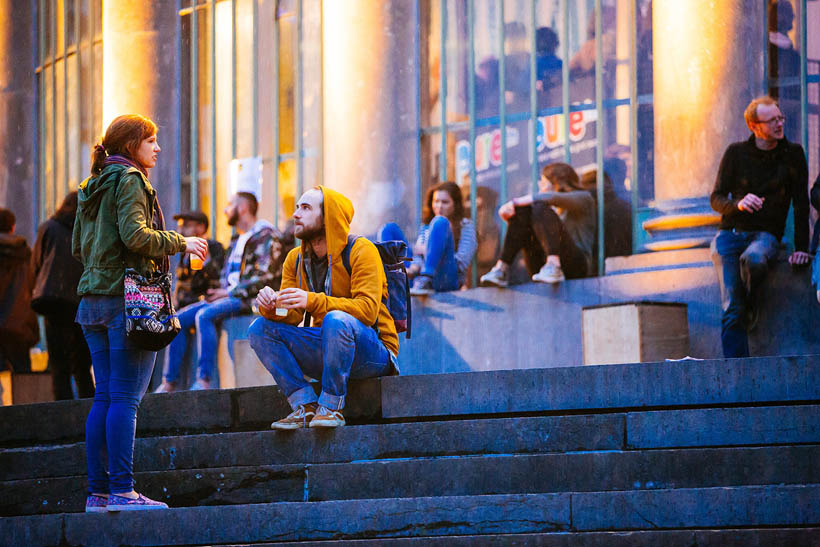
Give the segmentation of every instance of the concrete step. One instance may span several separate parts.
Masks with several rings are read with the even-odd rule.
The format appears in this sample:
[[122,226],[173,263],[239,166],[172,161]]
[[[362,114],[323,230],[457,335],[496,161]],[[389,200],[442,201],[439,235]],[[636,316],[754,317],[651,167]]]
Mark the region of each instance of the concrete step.
[[[134,469],[141,471],[152,471],[277,464],[312,464],[403,458],[419,458],[443,456],[554,452],[623,449],[625,415],[611,414],[446,421],[349,426],[327,431],[303,430],[288,432],[265,431],[140,438],[136,440]],[[67,445],[36,446],[0,450],[0,480],[79,475],[86,473],[85,448],[84,442]]]
[[[147,394],[141,404],[138,414],[137,436],[228,431],[244,431],[268,429],[271,422],[287,415],[291,410],[285,398],[275,386],[264,387],[178,392],[168,394]],[[85,423],[93,401],[86,399],[58,402],[0,407],[0,446],[22,446],[84,440]],[[353,380],[349,384],[345,416],[351,424],[378,421],[381,415],[381,393],[379,379]]]
[[[394,377],[350,382],[345,414],[351,424],[376,423],[386,420],[407,421],[482,415],[613,411],[697,407],[820,402],[820,356],[801,356],[592,366]],[[288,413],[289,407],[276,387],[229,389],[145,396],[138,418],[138,436],[149,436],[191,433],[260,430]],[[8,447],[82,440],[90,401],[67,401],[54,403],[0,407],[0,445]]]
[[780,547],[817,546],[820,541],[820,528],[763,528],[741,529],[736,528],[709,530],[674,530],[615,532],[562,532],[527,534],[517,534],[467,535],[442,537],[386,538],[355,540],[255,543],[253,547],[289,546],[294,547],[353,547],[383,545],[394,547],[414,546],[438,547],[655,547],[661,545],[665,547]]
[[468,496],[429,498],[397,498],[309,503],[286,503],[192,508],[111,514],[66,514],[0,519],[0,536],[11,545],[201,545],[320,540],[347,540],[385,538],[512,534],[542,534],[552,532],[576,532],[664,530],[703,533],[715,528],[817,528],[820,523],[820,485],[681,489],[640,491]]
[[416,419],[428,417],[511,414],[538,412],[673,408],[680,407],[774,404],[789,402],[820,402],[820,355],[737,359],[585,366],[382,378],[382,416],[391,419]]
[[[820,445],[746,448],[677,449],[632,451],[600,451],[529,455],[506,455],[405,459],[310,465],[262,465],[136,473],[137,488],[148,496],[165,501],[174,507],[263,503],[274,501],[311,501],[369,499],[393,497],[461,496],[494,494],[639,490],[780,484],[820,484]],[[0,502],[0,516],[83,511],[87,481],[85,476],[0,482],[4,494]]]
[[[135,442],[135,470],[154,471],[277,464],[312,464],[404,458],[418,458],[466,455],[525,454],[575,451],[645,449],[687,447],[780,445],[814,443],[820,444],[820,405],[785,406],[676,410],[603,414],[457,420],[353,426],[322,432],[304,430],[284,433],[264,431],[139,438]],[[86,473],[85,443],[0,449],[0,481],[78,475]]]

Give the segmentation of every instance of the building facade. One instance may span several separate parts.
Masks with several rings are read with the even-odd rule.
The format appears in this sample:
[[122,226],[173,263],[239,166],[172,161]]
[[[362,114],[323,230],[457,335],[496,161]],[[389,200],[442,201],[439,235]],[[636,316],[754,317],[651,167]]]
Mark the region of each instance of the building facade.
[[[581,173],[595,171],[600,219],[604,219],[604,171],[620,197],[632,204],[633,250],[639,251],[705,244],[708,239],[708,197],[722,152],[728,144],[749,135],[741,113],[750,99],[766,92],[778,97],[787,120],[787,137],[806,148],[812,182],[818,173],[820,97],[820,0],[686,0],[192,0],[0,0],[1,56],[0,202],[18,215],[18,231],[29,237],[88,173],[90,152],[110,120],[120,113],[139,112],[157,121],[162,154],[151,176],[167,212],[199,207],[211,216],[214,235],[225,242],[231,234],[221,212],[231,192],[231,160],[257,157],[261,164],[261,215],[283,227],[302,190],[321,183],[348,194],[356,205],[355,232],[372,235],[385,221],[397,221],[411,237],[418,226],[425,192],[438,180],[455,180],[462,188],[483,239],[478,262],[494,261],[504,227],[495,214],[498,204],[534,189],[543,165],[564,160]],[[653,231],[658,217],[676,216],[672,232]],[[598,238],[602,249],[605,225],[600,221]]]

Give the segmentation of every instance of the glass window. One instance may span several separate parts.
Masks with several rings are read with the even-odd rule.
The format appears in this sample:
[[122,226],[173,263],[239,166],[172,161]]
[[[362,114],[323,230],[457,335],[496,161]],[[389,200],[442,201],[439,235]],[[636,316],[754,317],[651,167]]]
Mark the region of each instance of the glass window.
[[[209,214],[217,213],[213,223],[219,240],[228,241],[231,231],[221,212],[227,203],[229,165],[232,160],[259,155],[262,159],[262,179],[260,217],[277,222],[282,229],[293,210],[300,179],[304,189],[322,182],[321,63],[321,4],[310,2],[263,0],[238,0],[234,5],[229,1],[215,2],[215,36],[211,31],[208,5],[199,6],[196,83],[197,123],[195,129],[191,122],[191,100],[181,93],[183,173],[190,173],[191,139],[195,139],[199,177],[199,193],[194,202]],[[182,90],[191,89],[191,10],[181,11],[183,44],[181,60]],[[183,178],[181,193],[183,201],[190,200],[190,184]],[[233,7],[237,19],[232,25]],[[278,50],[278,59],[269,53]],[[232,32],[235,26],[235,52]]]
[[45,220],[58,206],[68,191],[74,190],[82,179],[87,176],[91,148],[101,133],[102,100],[101,95],[102,81],[101,60],[102,52],[101,37],[99,33],[92,39],[88,29],[100,28],[101,0],[57,0],[38,2],[38,43],[41,48],[40,65],[37,69],[39,97],[39,179],[41,199],[38,210],[38,222]]

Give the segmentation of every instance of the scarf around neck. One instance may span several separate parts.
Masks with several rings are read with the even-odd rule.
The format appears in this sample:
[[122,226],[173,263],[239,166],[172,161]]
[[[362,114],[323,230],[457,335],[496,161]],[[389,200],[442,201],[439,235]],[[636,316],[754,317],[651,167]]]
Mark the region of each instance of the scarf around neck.
[[118,154],[112,154],[114,155],[107,156],[104,163],[105,166],[113,164],[123,165],[129,167],[133,167],[137,169],[143,173],[147,179],[147,171],[139,164],[130,158],[126,156]]

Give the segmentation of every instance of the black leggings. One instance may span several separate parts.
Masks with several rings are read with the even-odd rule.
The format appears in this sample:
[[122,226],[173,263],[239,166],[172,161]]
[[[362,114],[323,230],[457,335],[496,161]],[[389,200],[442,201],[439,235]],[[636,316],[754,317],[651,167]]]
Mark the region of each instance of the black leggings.
[[508,222],[508,226],[502,250],[501,261],[507,264],[512,264],[518,251],[523,250],[528,270],[532,274],[536,273],[546,261],[546,256],[555,254],[560,257],[562,269],[567,278],[581,278],[587,275],[587,263],[585,255],[574,243],[557,213],[547,203],[536,201],[530,206],[516,207],[515,214]]

